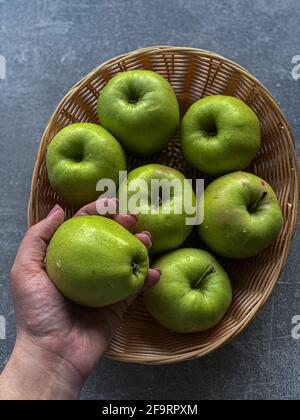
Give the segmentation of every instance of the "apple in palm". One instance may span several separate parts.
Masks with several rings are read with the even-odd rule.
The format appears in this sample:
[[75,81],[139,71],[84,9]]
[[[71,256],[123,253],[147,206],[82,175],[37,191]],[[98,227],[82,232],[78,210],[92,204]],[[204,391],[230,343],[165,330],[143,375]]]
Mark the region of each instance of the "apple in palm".
[[[193,217],[193,208],[196,208],[196,199],[192,187],[182,173],[172,168],[158,164],[149,164],[135,169],[129,173],[125,187],[129,205],[139,187],[140,182],[144,182],[147,188],[144,190],[140,189],[141,199],[137,201],[137,210],[129,208],[129,212],[137,212],[138,216],[137,228],[137,232],[146,231],[151,232],[152,246],[150,249],[150,254],[158,254],[181,246],[193,229],[193,226],[187,224],[187,218]],[[153,181],[163,182],[166,181],[172,186],[168,194],[164,195],[163,188],[159,190],[157,196],[155,197],[153,185]],[[184,197],[190,197],[189,203],[184,204]],[[122,198],[119,189],[119,195],[120,201]]]
[[194,167],[206,173],[214,176],[218,176],[226,173],[244,169],[248,166],[260,147],[261,143],[260,124],[257,116],[250,107],[241,100],[237,98],[228,96],[217,95],[203,98],[193,104],[185,115],[182,121],[182,132],[181,145],[183,154],[186,160]]
[[67,221],[56,231],[48,247],[46,261],[46,267],[49,277],[65,297],[81,305],[92,307],[100,307],[112,304],[127,298],[141,289],[148,274],[149,264],[148,252],[144,245],[133,235],[123,227],[113,220],[99,216],[78,216]]
[[250,257],[258,253],[270,245],[277,237],[283,224],[283,216],[275,193],[269,184],[262,179],[252,174],[244,172],[237,172],[225,175],[213,181],[206,189],[204,193],[204,221],[199,227],[199,234],[201,239],[216,253],[222,256],[233,258],[243,258]]
[[179,123],[179,108],[176,96],[169,82],[160,75],[152,71],[144,70],[132,70],[120,74],[112,78],[103,89],[99,96],[97,108],[99,119],[102,125],[114,135],[121,142],[125,149],[135,154],[142,156],[147,156],[159,151],[165,147],[171,138]]
[[144,298],[146,307],[157,321],[162,325],[173,331],[183,333],[188,333],[208,330],[217,325],[224,316],[230,306],[232,299],[232,292],[230,280],[226,272],[213,256],[207,252],[199,249],[183,248],[166,254],[155,261],[154,266],[159,268],[161,272],[160,282],[150,290],[145,291]]
[[119,175],[119,171],[126,170],[126,160],[124,152],[120,144],[109,132],[99,125],[87,123],[77,123],[66,127],[59,132],[54,138],[48,147],[46,158],[48,177],[53,188],[64,200],[67,203],[78,207],[96,200],[99,195],[96,188],[98,181],[104,178],[108,178],[113,180],[118,186]]

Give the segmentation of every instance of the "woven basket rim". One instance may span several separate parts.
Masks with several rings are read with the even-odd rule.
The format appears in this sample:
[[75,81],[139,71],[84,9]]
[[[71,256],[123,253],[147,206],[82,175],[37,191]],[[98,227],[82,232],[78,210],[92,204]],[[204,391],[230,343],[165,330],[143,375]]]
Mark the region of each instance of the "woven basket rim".
[[299,194],[299,168],[295,150],[295,140],[288,122],[272,94],[260,81],[243,67],[233,61],[213,52],[201,49],[171,46],[152,46],[119,55],[106,61],[92,70],[84,77],[69,89],[67,93],[61,100],[49,119],[46,127],[42,136],[35,162],[31,184],[30,195],[27,214],[29,227],[33,225],[33,203],[34,187],[38,179],[40,167],[39,163],[43,142],[51,129],[54,119],[60,112],[67,100],[71,99],[85,84],[92,80],[95,74],[124,59],[139,57],[143,55],[151,54],[155,51],[162,51],[165,53],[170,53],[180,52],[197,54],[212,59],[218,59],[245,75],[262,90],[282,119],[282,124],[287,133],[288,146],[294,150],[293,156],[294,180],[293,201],[291,204],[296,215],[286,237],[287,246],[286,246],[279,264],[274,268],[274,281],[270,282],[259,303],[254,306],[232,332],[225,337],[216,344],[212,342],[210,346],[207,346],[205,351],[195,350],[187,351],[179,355],[177,354],[165,356],[150,356],[146,353],[144,357],[129,353],[125,354],[121,354],[109,349],[106,354],[106,356],[113,359],[127,362],[149,364],[166,364],[173,363],[204,356],[220,348],[233,339],[244,330],[255,317],[265,304],[272,292],[285,266],[292,243],[292,239],[296,229]]

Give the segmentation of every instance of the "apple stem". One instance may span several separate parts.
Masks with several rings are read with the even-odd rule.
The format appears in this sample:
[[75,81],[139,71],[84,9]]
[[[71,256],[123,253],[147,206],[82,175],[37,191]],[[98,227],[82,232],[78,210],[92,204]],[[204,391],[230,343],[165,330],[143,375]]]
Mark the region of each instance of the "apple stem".
[[207,267],[207,268],[200,278],[194,283],[193,288],[196,289],[200,288],[200,286],[202,282],[206,277],[212,273],[215,273],[216,271],[215,267],[212,265],[211,265]]
[[267,195],[267,191],[264,191],[258,200],[256,200],[256,202],[250,207],[249,212],[251,213],[255,212],[255,211],[260,203],[266,196]]

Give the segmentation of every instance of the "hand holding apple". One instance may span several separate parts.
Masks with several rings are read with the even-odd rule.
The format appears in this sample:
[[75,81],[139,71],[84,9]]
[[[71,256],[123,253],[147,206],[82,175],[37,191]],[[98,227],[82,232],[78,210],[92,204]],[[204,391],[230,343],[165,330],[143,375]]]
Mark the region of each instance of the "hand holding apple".
[[[115,331],[119,326],[127,308],[133,300],[134,296],[110,306],[101,308],[87,308],[76,305],[64,298],[50,280],[46,272],[44,263],[47,247],[54,233],[64,221],[64,210],[56,205],[46,218],[31,228],[26,234],[19,248],[11,273],[11,282],[17,327],[17,338],[14,351],[9,362],[0,377],[0,399],[24,400],[51,399],[69,399],[78,398],[80,389],[98,360],[105,352]],[[129,215],[110,215],[113,219],[128,229],[134,229],[136,222],[135,218]],[[152,287],[159,279],[159,271],[151,268],[144,287]],[[83,207],[78,214],[84,216],[97,214],[95,202]],[[141,232],[138,237],[146,247],[150,246],[149,237]]]

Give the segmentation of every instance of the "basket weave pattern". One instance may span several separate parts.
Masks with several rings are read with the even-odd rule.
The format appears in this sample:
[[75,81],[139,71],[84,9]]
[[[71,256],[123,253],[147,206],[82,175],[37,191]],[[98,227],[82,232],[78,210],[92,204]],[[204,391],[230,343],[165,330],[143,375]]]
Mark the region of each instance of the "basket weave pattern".
[[[293,137],[286,121],[274,99],[261,83],[240,66],[220,56],[203,50],[172,47],[153,47],[140,50],[114,58],[97,68],[72,88],[58,106],[51,118],[42,138],[33,174],[31,194],[28,211],[28,220],[30,227],[45,217],[54,204],[59,203],[65,208],[67,218],[73,215],[75,209],[67,206],[53,191],[48,180],[45,162],[47,146],[58,132],[67,125],[77,122],[88,122],[99,123],[96,112],[96,105],[99,94],[109,79],[123,71],[135,69],[148,69],[156,71],[169,80],[175,91],[179,102],[182,116],[192,103],[204,96],[219,94],[235,96],[247,103],[256,113],[260,119],[262,131],[262,146],[248,170],[265,179],[276,191],[285,219],[285,224],[276,242],[269,248],[257,256],[250,259],[239,261],[221,260],[230,275],[233,286],[233,303],[226,316],[218,326],[208,332],[183,335],[171,332],[157,324],[144,307],[142,297],[130,308],[121,326],[117,331],[107,352],[108,357],[131,362],[163,364],[203,356],[225,344],[232,339],[246,327],[266,301],[275,285],[286,262],[296,224],[298,197],[298,168]],[[190,167],[183,158],[180,151],[178,132],[164,151],[151,158],[143,160],[127,155],[129,170],[140,165],[152,162],[162,163],[182,171],[187,178],[203,178],[209,182],[208,177]]]

